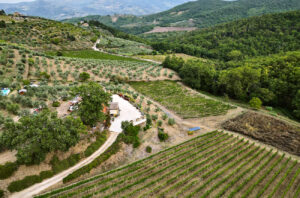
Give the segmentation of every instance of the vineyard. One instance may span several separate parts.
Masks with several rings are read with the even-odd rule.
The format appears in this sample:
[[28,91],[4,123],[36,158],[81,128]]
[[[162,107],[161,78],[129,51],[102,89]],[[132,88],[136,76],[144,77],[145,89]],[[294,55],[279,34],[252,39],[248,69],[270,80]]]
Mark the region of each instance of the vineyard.
[[222,132],[215,131],[197,137],[178,145],[159,152],[147,158],[140,160],[128,165],[79,182],[57,190],[38,196],[39,197],[149,197],[153,196],[158,197],[271,197],[289,197],[296,198],[300,196],[300,163],[284,156],[274,151],[259,147],[245,140]]
[[185,119],[190,118],[194,118],[212,116],[226,114],[228,110],[233,109],[234,107],[211,99],[207,99],[197,94],[192,93],[187,89],[173,81],[154,81],[152,82],[131,82],[130,85],[139,92],[153,99],[169,109],[174,111],[177,114],[181,116]]

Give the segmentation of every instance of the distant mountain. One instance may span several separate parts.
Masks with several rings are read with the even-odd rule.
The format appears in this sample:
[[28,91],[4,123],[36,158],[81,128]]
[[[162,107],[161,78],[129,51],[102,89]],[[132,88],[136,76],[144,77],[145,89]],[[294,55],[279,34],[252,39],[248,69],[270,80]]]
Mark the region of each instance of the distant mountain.
[[[86,18],[76,19],[78,20],[89,19],[98,20],[104,24],[118,28],[128,33],[139,34],[152,30],[152,29],[157,26],[190,27],[194,27],[203,28],[212,26],[219,24],[253,16],[258,16],[263,14],[290,11],[300,9],[300,0],[238,0],[234,1],[224,0],[199,0],[197,1],[189,2],[175,7],[169,10],[159,13],[140,17],[126,16],[119,16],[115,17],[107,16],[89,16]],[[71,22],[77,21],[73,19]]]
[[8,4],[0,3],[0,9],[4,9],[7,13],[11,13],[16,11],[26,15],[35,16],[39,16],[56,20],[68,18],[92,15],[130,14],[139,15],[151,14],[163,11],[171,8],[175,6],[190,1],[188,0],[38,0],[31,2],[25,2],[13,4]]

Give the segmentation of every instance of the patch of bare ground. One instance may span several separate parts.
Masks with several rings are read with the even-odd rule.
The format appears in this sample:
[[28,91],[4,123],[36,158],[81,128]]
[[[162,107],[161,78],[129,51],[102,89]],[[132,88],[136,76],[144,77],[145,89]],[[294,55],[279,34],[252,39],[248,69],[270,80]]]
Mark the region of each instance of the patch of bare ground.
[[6,163],[7,162],[12,162],[16,161],[16,156],[15,156],[17,152],[18,151],[13,150],[15,151],[5,151],[1,153],[0,154],[0,163],[1,165]]
[[195,27],[155,27],[154,29],[148,32],[147,32],[143,34],[158,33],[169,32],[184,31],[192,31],[198,29]]
[[269,116],[264,115],[252,112],[248,112],[226,122],[222,125],[224,129],[236,132],[245,135],[262,142],[273,146],[277,148],[298,156],[300,156],[300,129],[296,127],[292,126],[287,123]]

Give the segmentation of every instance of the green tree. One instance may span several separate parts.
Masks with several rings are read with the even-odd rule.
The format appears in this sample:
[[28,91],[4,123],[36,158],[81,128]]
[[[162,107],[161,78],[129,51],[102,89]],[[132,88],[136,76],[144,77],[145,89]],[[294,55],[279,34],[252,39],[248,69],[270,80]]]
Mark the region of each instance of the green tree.
[[90,80],[90,74],[86,72],[81,72],[83,73],[80,73],[79,77],[80,81],[84,82],[88,80],[89,78]]
[[102,122],[106,119],[106,115],[102,112],[103,110],[103,106],[106,105],[107,107],[109,100],[110,102],[110,94],[106,93],[103,89],[98,83],[94,82],[89,82],[78,87],[73,90],[73,95],[77,95],[79,94],[82,99],[82,101],[79,105],[78,113],[82,120],[84,124],[92,126],[96,124],[98,122]]
[[0,147],[8,149],[16,149],[18,152],[16,156],[19,163],[28,165],[33,164],[38,164],[44,160],[47,153],[53,151],[61,150],[62,151],[67,151],[71,146],[75,146],[79,139],[79,134],[84,132],[86,128],[83,124],[80,119],[77,119],[70,117],[63,119],[58,118],[56,113],[52,113],[46,110],[37,115],[31,115],[25,116],[20,118],[19,122],[15,123],[13,122],[9,122],[5,123],[4,131],[0,139]]
[[259,98],[255,97],[254,97],[250,100],[249,104],[252,108],[257,110],[261,108],[262,104],[262,102]]

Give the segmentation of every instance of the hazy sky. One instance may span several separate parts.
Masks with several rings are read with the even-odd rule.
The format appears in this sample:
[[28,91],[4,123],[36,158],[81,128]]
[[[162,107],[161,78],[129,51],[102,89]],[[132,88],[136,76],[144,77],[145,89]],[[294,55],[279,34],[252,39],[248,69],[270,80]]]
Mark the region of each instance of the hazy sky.
[[27,2],[31,1],[35,1],[33,0],[0,0],[0,3],[14,3],[23,2],[27,1]]

